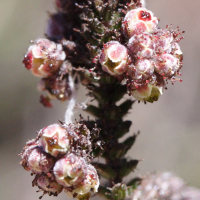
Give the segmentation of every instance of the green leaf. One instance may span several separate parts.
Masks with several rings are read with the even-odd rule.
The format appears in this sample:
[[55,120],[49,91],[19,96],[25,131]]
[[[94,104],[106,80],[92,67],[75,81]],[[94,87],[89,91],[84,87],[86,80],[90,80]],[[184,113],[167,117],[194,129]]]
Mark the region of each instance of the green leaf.
[[131,121],[125,121],[121,123],[118,127],[118,129],[116,133],[117,138],[119,138],[123,136],[128,132],[129,132],[130,127],[132,123]]
[[89,113],[98,118],[101,116],[101,109],[98,108],[92,105],[88,105],[87,108],[86,108],[83,110]]
[[136,168],[139,161],[140,160],[136,160],[126,161],[126,159],[123,163],[123,164],[120,168],[118,172],[118,176],[120,177],[124,177],[128,175],[130,172],[134,171],[135,167]]
[[93,163],[92,164],[92,165],[96,166],[94,167],[98,169],[98,173],[103,177],[107,179],[114,179],[116,175],[115,171],[110,167],[108,165],[100,163],[95,163],[97,162]]
[[131,109],[132,106],[135,101],[130,100],[126,100],[126,101],[122,103],[119,107],[121,112],[120,113],[121,117],[122,117],[127,114],[129,109]]

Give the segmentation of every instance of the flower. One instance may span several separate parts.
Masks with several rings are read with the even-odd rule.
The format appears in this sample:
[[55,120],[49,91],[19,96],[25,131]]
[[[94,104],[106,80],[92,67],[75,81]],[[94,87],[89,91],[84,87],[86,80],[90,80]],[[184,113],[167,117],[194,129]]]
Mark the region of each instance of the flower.
[[46,175],[44,174],[37,174],[34,180],[33,181],[33,185],[36,185],[37,186],[45,192],[49,193],[49,195],[50,195],[54,194],[52,195],[56,196],[60,193],[62,192],[63,188],[64,187],[57,183],[57,182]]
[[29,48],[27,53],[24,57],[23,63],[28,70],[31,70],[34,75],[43,78],[48,77],[55,73],[59,68],[64,61],[66,57],[66,56],[65,52],[64,52],[61,44],[57,44],[47,39],[46,39],[40,38],[42,39],[37,39]]
[[126,71],[128,58],[128,53],[126,47],[120,44],[119,42],[115,41],[111,41],[105,44],[103,49],[101,52],[99,59],[100,64],[102,65],[102,69],[106,72],[113,76],[117,76],[122,74]]
[[158,53],[170,53],[171,51],[171,44],[173,40],[174,40],[173,35],[170,31],[161,29],[158,29],[155,33],[153,39],[153,40],[155,47],[155,52]]
[[64,186],[65,187],[76,186],[82,182],[84,178],[87,171],[87,168],[86,163],[84,159],[75,155],[76,154],[71,153],[63,157],[56,162],[54,168],[53,167],[53,172],[58,183]]
[[91,165],[87,165],[87,173],[85,179],[83,181],[82,185],[74,190],[75,193],[83,195],[84,194],[88,193],[91,189],[92,188],[94,192],[97,192],[98,190],[99,184],[99,180],[97,172],[95,168],[90,164]]
[[66,130],[59,125],[57,124],[52,124],[42,129],[39,133],[39,140],[41,144],[42,147],[44,148],[45,152],[49,153],[53,156],[56,157],[60,155],[64,155],[68,150],[70,146],[70,141],[69,136]]
[[128,75],[132,78],[138,80],[138,79],[145,80],[149,78],[153,75],[154,69],[154,65],[153,65],[151,60],[145,59],[141,59],[136,61],[135,65],[129,65],[128,70]]
[[144,34],[136,35],[132,36],[129,40],[127,45],[129,49],[135,57],[144,58],[148,58],[152,57],[152,56],[154,52],[154,44],[152,40],[152,35],[145,33]]
[[170,54],[160,54],[162,55],[155,56],[155,71],[162,76],[166,77],[170,77],[176,73],[179,69],[180,68],[180,64],[179,59],[174,56]]
[[138,35],[142,33],[151,33],[155,31],[156,31],[158,22],[158,20],[151,11],[150,11],[145,8],[139,8],[131,10],[126,14],[126,15],[123,22],[122,27],[123,34],[128,38],[129,38],[135,35],[135,34]]
[[132,95],[138,100],[141,101],[145,101],[153,103],[153,102],[158,100],[158,98],[162,95],[163,91],[163,87],[162,86],[158,86],[150,84],[146,84],[144,85],[136,87],[138,88],[132,91]]

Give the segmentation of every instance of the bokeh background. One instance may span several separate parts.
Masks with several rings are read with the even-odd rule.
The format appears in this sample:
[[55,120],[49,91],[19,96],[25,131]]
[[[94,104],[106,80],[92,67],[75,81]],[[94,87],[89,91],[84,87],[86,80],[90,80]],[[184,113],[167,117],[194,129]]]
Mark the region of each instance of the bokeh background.
[[[138,166],[138,168],[131,176],[142,174],[149,172],[172,171],[184,179],[187,184],[200,188],[200,108],[199,104],[200,98],[200,16],[199,10],[200,6],[200,0],[147,0],[147,8],[153,11],[160,20],[160,27],[164,28],[167,25],[173,24],[174,29],[178,26],[185,31],[185,39],[180,42],[181,47],[184,54],[184,67],[181,71],[183,75],[183,83],[178,82],[173,86],[169,85],[167,90],[158,102],[146,105],[135,103],[132,112],[126,117],[133,120],[133,125],[131,129],[130,134],[139,130],[141,132],[133,149],[129,152],[129,156],[142,160]],[[38,78],[32,76],[22,65],[21,61],[28,48],[30,40],[43,36],[48,17],[48,12],[54,12],[53,0],[43,0],[39,1],[31,0],[0,0],[0,95],[0,174],[0,199],[5,200],[36,200],[41,194],[36,193],[37,188],[31,188],[31,181],[34,178],[19,165],[20,159],[18,155],[21,151],[27,140],[35,137],[37,131],[47,125],[54,123],[63,118],[67,103],[54,102],[54,108],[50,109],[43,108],[39,101],[39,93],[36,89]],[[80,90],[78,101],[81,102],[85,100],[85,90]],[[56,197],[61,200],[68,199],[64,193]],[[55,198],[47,196],[43,196],[43,200]],[[76,117],[82,111],[76,110]]]

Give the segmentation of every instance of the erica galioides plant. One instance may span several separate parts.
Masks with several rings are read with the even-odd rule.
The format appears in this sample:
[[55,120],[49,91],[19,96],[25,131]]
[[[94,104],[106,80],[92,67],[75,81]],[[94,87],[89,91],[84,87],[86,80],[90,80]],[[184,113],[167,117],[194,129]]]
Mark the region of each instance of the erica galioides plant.
[[[64,120],[45,127],[38,131],[37,138],[28,141],[20,154],[21,158],[21,165],[35,177],[31,185],[38,187],[45,194],[56,196],[63,191],[70,197],[82,200],[89,199],[93,193],[98,195],[105,199],[122,200],[129,197],[135,191],[135,199],[148,199],[139,196],[135,188],[143,185],[142,178],[134,177],[125,183],[123,178],[131,173],[137,166],[140,160],[127,158],[126,154],[135,142],[138,134],[134,134],[121,143],[119,139],[128,133],[132,122],[123,118],[130,110],[135,101],[148,102],[152,103],[158,100],[166,88],[168,82],[182,81],[179,77],[183,56],[178,42],[183,38],[178,28],[174,30],[170,27],[160,28],[158,22],[158,18],[149,10],[145,6],[145,2],[138,0],[60,0],[54,0],[56,12],[49,15],[48,23],[45,33],[46,38],[38,38],[32,42],[23,60],[24,66],[40,79],[38,87],[41,92],[40,101],[44,107],[52,107],[52,100],[67,101],[68,105]],[[97,102],[97,107],[91,103],[81,106],[83,110],[93,116],[95,120],[84,119],[80,116],[80,121],[73,120],[73,111],[77,103],[77,94],[80,83],[86,87],[89,95]],[[120,104],[118,102],[127,94],[131,97]],[[97,162],[99,157],[105,162]],[[105,178],[104,182],[100,183],[100,178]]]

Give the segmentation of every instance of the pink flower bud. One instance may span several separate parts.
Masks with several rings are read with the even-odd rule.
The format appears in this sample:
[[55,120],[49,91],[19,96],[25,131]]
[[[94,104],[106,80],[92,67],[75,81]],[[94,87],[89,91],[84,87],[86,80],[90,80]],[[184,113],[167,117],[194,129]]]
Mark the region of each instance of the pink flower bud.
[[122,28],[124,35],[128,38],[129,38],[136,34],[138,35],[142,33],[151,33],[155,31],[157,29],[158,19],[155,17],[154,16],[152,12],[144,8],[138,8],[136,9],[130,10],[126,15],[123,22]]
[[146,59],[140,59],[142,60],[137,60],[135,64],[135,67],[134,65],[130,65],[128,68],[128,75],[132,78],[137,80],[140,79],[145,80],[149,78],[150,78],[154,71],[154,66],[150,60]]
[[141,101],[145,101],[153,103],[153,101],[157,101],[160,96],[162,95],[163,91],[163,87],[161,86],[157,86],[149,84],[144,84],[146,85],[138,86],[133,92],[132,90],[132,94],[137,100]]
[[75,193],[80,194],[82,195],[87,193],[91,191],[89,190],[93,189],[94,192],[98,192],[99,182],[99,180],[98,175],[96,170],[92,165],[88,165],[87,168],[87,173],[85,178],[82,184],[83,185],[79,187],[74,190]]
[[62,192],[63,188],[63,186],[62,186],[55,181],[56,180],[51,180],[51,178],[44,174],[40,174],[42,175],[36,175],[35,180],[34,178],[33,184],[37,186],[45,192],[49,193],[49,195],[50,195],[54,194],[52,195],[56,196],[60,193]]
[[71,153],[71,154],[66,155],[62,158],[58,160],[55,164],[54,169],[53,167],[53,172],[58,183],[64,186],[64,187],[68,187],[75,186],[81,183],[83,180],[87,171],[87,167],[84,159],[75,155]]
[[119,42],[115,41],[111,41],[105,44],[100,56],[99,61],[101,63],[102,67],[102,69],[111,75],[116,76],[123,74],[126,70],[128,58],[128,53],[126,47],[120,44]]
[[170,53],[171,51],[171,44],[174,38],[173,37],[172,33],[170,31],[161,29],[158,29],[154,35],[153,41],[155,46],[155,49],[156,53]]
[[65,59],[66,57],[65,53],[62,48],[62,44],[57,44],[47,39],[37,39],[34,43],[34,44],[30,46],[27,53],[24,58],[23,62],[25,66],[28,70],[31,70],[34,75],[40,77],[46,77],[50,76],[56,72]]
[[53,167],[54,163],[54,159],[49,155],[44,152],[41,148],[34,148],[27,156],[27,165],[30,169],[31,170],[35,173],[39,173],[43,172],[45,173],[49,172],[49,170]]
[[152,40],[152,36],[149,34],[147,34],[143,33],[145,34],[136,35],[132,36],[129,40],[128,45],[129,50],[133,53],[134,56],[144,58],[149,58],[153,56],[154,50],[154,44]]
[[161,54],[160,56],[156,56],[155,59],[155,71],[162,76],[166,77],[170,77],[175,74],[180,67],[180,63],[178,59],[174,56],[170,54]]
[[67,131],[59,125],[57,124],[53,124],[49,126],[48,126],[41,130],[39,134],[40,138],[40,140],[39,140],[42,146],[46,152],[51,154],[52,156],[57,157],[57,156],[65,154],[68,150],[70,145],[70,139],[69,139]]

